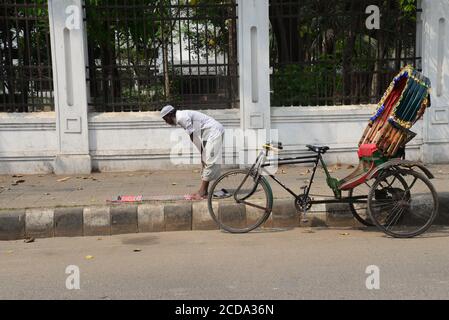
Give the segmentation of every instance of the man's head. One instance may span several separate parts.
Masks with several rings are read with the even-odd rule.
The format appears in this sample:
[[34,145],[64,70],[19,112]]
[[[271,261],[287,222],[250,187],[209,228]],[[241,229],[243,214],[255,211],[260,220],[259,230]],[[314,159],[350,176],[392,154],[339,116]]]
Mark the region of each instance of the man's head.
[[161,116],[166,123],[170,125],[175,126],[176,124],[176,110],[173,106],[169,105],[166,105],[161,111]]

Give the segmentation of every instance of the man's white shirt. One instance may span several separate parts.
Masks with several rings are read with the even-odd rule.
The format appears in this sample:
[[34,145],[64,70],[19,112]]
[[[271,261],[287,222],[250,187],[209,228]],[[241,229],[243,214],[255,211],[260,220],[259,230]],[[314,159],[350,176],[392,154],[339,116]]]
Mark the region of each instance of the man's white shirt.
[[217,121],[211,117],[200,112],[196,111],[186,110],[176,111],[176,120],[177,124],[187,131],[189,135],[193,134],[194,139],[198,139],[201,141],[206,141],[216,139],[224,133],[224,127]]

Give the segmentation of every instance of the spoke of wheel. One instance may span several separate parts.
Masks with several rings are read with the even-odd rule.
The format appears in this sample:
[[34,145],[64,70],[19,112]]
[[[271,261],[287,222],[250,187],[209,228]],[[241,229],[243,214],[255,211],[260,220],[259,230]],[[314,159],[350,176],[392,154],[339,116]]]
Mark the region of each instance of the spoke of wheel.
[[[393,208],[392,207],[391,212],[393,212],[398,208],[398,204],[396,203],[394,203]],[[391,217],[391,214],[387,214],[386,221],[387,222],[388,222],[390,217]]]
[[394,202],[392,201],[388,201],[390,202],[379,203],[378,205],[377,201],[373,206],[374,207],[383,207],[394,206]]
[[397,222],[401,216],[404,211],[404,209],[397,206],[394,210],[398,209],[397,213],[394,216],[391,220],[391,221],[386,227],[387,230],[392,225],[394,226]]
[[246,205],[260,209],[265,211],[267,209],[264,207],[262,207],[258,205],[250,203],[245,201],[241,201],[240,203],[242,203]]
[[413,182],[412,183],[408,188],[407,191],[410,191],[418,179],[419,178],[415,177]]

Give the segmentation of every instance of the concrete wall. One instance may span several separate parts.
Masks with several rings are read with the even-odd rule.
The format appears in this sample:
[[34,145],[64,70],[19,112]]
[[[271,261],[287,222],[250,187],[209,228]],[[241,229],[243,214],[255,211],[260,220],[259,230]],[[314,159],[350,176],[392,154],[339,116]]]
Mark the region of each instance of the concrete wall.
[[[0,113],[0,173],[30,173],[53,172],[60,174],[87,173],[92,170],[111,171],[126,171],[186,167],[177,161],[175,166],[172,160],[194,159],[195,152],[193,148],[186,154],[173,157],[173,147],[178,142],[173,137],[173,131],[163,123],[156,112],[89,114],[85,67],[87,63],[86,35],[82,22],[82,14],[77,16],[79,27],[68,26],[66,9],[68,5],[77,7],[82,13],[82,0],[49,0],[50,31],[51,35],[55,96],[55,113],[8,114]],[[332,149],[326,156],[330,163],[357,163],[357,143],[375,106],[294,107],[282,108],[270,106],[269,83],[269,33],[268,0],[253,1],[239,0],[239,37],[240,110],[204,111],[224,124],[227,129],[258,130],[269,134],[274,133],[272,138],[283,142],[285,146],[284,155],[300,154],[304,152],[306,143],[328,144]],[[417,20],[419,50],[422,50],[424,74],[430,77],[433,85],[432,108],[412,130],[419,134],[408,146],[407,158],[429,163],[449,161],[449,0],[422,0],[423,12]],[[243,150],[252,150],[245,143],[241,150],[226,150],[234,157]],[[70,46],[72,54],[67,54],[66,46]],[[258,141],[259,146],[266,141]]]
[[55,157],[57,153],[57,140],[55,118],[55,112],[44,113],[32,113],[28,114],[14,113],[0,113],[0,173],[37,173],[52,172]]
[[[163,122],[158,112],[143,112],[139,113],[115,113],[93,114],[89,115],[89,143],[93,169],[103,171],[125,171],[159,169],[164,169],[176,167],[183,169],[189,165],[176,164],[180,161],[181,156],[173,155],[175,163],[170,160],[171,152],[177,143],[177,138],[183,138],[188,154],[183,153],[183,157],[191,157],[197,154],[196,150],[191,146],[189,138],[181,129],[174,130]],[[224,125],[226,129],[236,129],[240,128],[239,110],[210,110],[204,112],[212,116]]]
[[[157,112],[143,112],[141,113],[109,113],[89,115],[89,144],[93,170],[106,171],[124,171],[166,169],[175,167],[186,168],[190,165],[173,163],[170,159],[171,150],[176,144],[177,134],[184,135],[182,131],[176,133],[161,120]],[[271,107],[271,130],[278,130],[279,141],[284,143],[285,149],[282,156],[305,153],[305,144],[326,144],[332,148],[325,158],[331,163],[357,163],[356,151],[359,139],[375,106],[340,106],[338,107]],[[31,173],[54,172],[54,161],[57,151],[57,138],[54,113],[41,113],[37,114],[0,114],[0,173]],[[226,129],[240,130],[240,110],[206,110],[205,112],[224,124]],[[409,145],[407,157],[411,159],[421,159],[422,134],[422,124],[418,123],[415,129],[419,136]],[[196,153],[193,147],[187,157],[193,157]],[[237,150],[227,150],[235,158]],[[186,144],[190,143],[186,135]],[[259,145],[266,141],[258,141]],[[174,158],[180,158],[176,154]]]
[[[285,155],[291,155],[304,153],[305,144],[324,144],[332,148],[326,155],[326,159],[331,163],[358,163],[357,151],[359,141],[370,117],[376,109],[376,105],[365,106],[343,106],[321,107],[296,107],[272,108],[272,129],[277,129],[279,133],[279,140],[283,142],[286,146]],[[422,121],[419,121],[413,129],[418,135],[407,147],[407,158],[414,160],[421,160],[422,132]]]

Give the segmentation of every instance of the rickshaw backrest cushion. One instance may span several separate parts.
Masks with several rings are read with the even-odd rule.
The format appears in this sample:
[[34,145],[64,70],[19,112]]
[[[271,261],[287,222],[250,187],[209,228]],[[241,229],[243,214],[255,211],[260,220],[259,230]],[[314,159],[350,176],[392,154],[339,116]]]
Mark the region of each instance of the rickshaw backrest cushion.
[[372,157],[375,152],[378,151],[378,148],[376,144],[363,144],[359,146],[358,154],[359,158],[366,157]]

